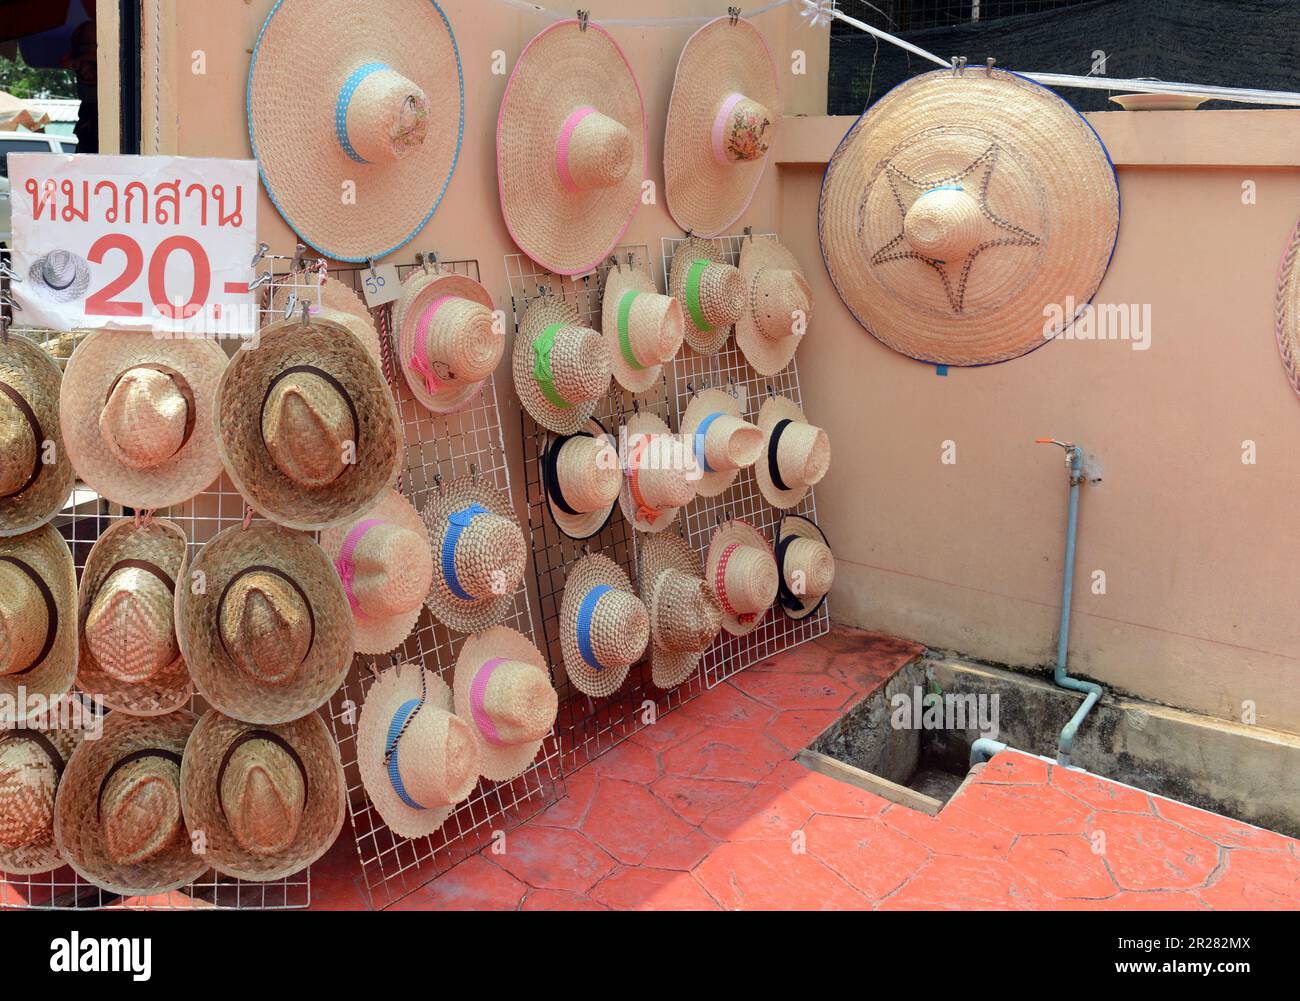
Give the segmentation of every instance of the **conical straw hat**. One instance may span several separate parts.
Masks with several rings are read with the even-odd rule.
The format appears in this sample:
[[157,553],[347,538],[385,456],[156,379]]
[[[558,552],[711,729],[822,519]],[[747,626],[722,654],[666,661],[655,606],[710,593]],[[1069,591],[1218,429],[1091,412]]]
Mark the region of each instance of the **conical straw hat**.
[[649,613],[652,650],[652,680],[657,687],[668,689],[683,683],[694,673],[704,653],[721,631],[722,609],[705,578],[700,557],[682,537],[670,532],[641,537],[638,547],[638,588]]
[[664,144],[665,198],[671,216],[683,230],[703,236],[717,236],[743,216],[761,179],[782,112],[776,64],[763,36],[749,20],[720,17],[704,25],[689,39],[679,58],[668,112]]
[[502,213],[513,240],[525,254],[555,274],[572,275],[592,271],[619,242],[640,203],[642,182],[646,175],[646,123],[640,88],[623,52],[610,34],[596,24],[565,20],[543,30],[520,53],[502,99],[497,128],[497,168]]
[[744,635],[756,628],[777,596],[779,583],[777,567],[770,543],[762,532],[743,520],[733,519],[718,527],[710,542],[706,562],[706,576],[723,611],[722,628],[734,635]]
[[797,620],[809,617],[819,610],[834,582],[835,570],[834,557],[823,532],[812,520],[797,515],[785,515],[778,528],[776,554],[779,578],[779,602],[787,617]]
[[685,332],[682,304],[672,296],[660,295],[644,263],[616,263],[607,273],[602,298],[602,332],[611,360],[614,379],[624,388],[635,393],[646,392],[661,378],[664,364],[671,362],[681,347]]
[[806,333],[812,315],[813,301],[811,290],[798,263],[790,252],[773,237],[757,237],[744,240],[740,258],[740,269],[747,292],[746,306],[735,326],[736,341],[750,366],[762,375],[775,375],[789,364]]
[[497,324],[492,297],[480,283],[462,275],[417,271],[403,284],[403,294],[394,311],[399,363],[414,399],[433,413],[444,414],[460,411],[470,404],[500,362],[504,349],[504,329]]
[[205,862],[221,873],[240,879],[263,882],[291,876],[319,859],[333,844],[342,827],[345,810],[345,781],[339,750],[324,721],[314,712],[296,721],[274,726],[260,726],[238,722],[211,709],[199,721],[186,746],[181,773],[181,801],[187,829],[202,833]]
[[69,699],[58,699],[50,712],[30,718],[23,727],[0,727],[0,872],[23,875],[51,872],[65,864],[54,845],[54,821],[56,792],[70,758],[83,736],[82,718],[64,718],[71,704]]
[[453,685],[456,715],[471,723],[479,743],[479,771],[482,776],[495,781],[509,781],[529,768],[556,721],[558,701],[544,656],[528,638],[507,626],[496,626],[466,638],[456,664]]
[[570,684],[593,699],[610,695],[621,687],[632,665],[642,657],[649,639],[649,619],[645,606],[635,594],[626,572],[609,557],[598,553],[583,557],[568,570],[561,604],[559,629],[564,664]]
[[734,482],[741,469],[751,467],[759,457],[763,446],[763,434],[759,428],[743,419],[740,401],[729,392],[711,389],[702,391],[692,398],[682,418],[681,434],[692,452],[695,464],[701,474],[694,487],[698,495],[712,497],[724,493]]
[[1275,326],[1277,342],[1285,372],[1296,393],[1300,396],[1300,222],[1294,230],[1279,267],[1276,295]]
[[689,451],[661,419],[651,413],[643,412],[633,416],[625,425],[620,460],[624,473],[619,500],[624,516],[637,530],[650,533],[660,532],[674,522],[680,509],[694,499],[696,491],[693,462]]
[[679,244],[670,263],[669,293],[681,303],[684,315],[684,338],[688,346],[700,354],[716,354],[725,343],[732,327],[742,315],[746,292],[740,270],[727,262],[726,255],[718,241],[691,237]]
[[[307,535],[265,523],[245,529],[237,525],[221,532],[205,545],[191,565],[188,582],[177,590],[176,619],[180,647],[197,688],[212,707],[233,718],[254,724],[277,724],[299,719],[324,704],[340,686],[353,657],[353,619],[337,572],[321,548]],[[193,583],[203,574],[199,594]]]
[[548,437],[540,459],[541,472],[547,507],[556,525],[565,536],[580,540],[589,538],[604,529],[618,500],[623,481],[623,473],[618,457],[615,440],[600,422],[592,418],[584,429],[572,435]]
[[800,503],[811,488],[822,480],[829,468],[831,453],[829,438],[824,430],[808,423],[801,408],[787,397],[772,397],[765,401],[759,412],[758,425],[764,436],[762,454],[753,466],[762,496],[776,508],[789,509]]
[[582,326],[576,309],[559,298],[542,297],[529,304],[520,324],[512,354],[512,372],[516,392],[525,409],[538,425],[557,434],[571,434],[586,424],[610,384],[612,359],[599,331]]
[[24,291],[29,289],[35,294],[49,301],[61,303],[75,302],[84,298],[89,287],[90,277],[89,265],[86,259],[75,253],[64,250],[55,250],[42,255],[32,262],[24,279]]
[[353,0],[319,0],[315,3],[279,2],[272,9],[259,34],[250,63],[247,92],[250,143],[266,189],[281,215],[306,243],[330,258],[359,263],[381,258],[404,245],[424,227],[440,204],[459,156],[464,117],[463,77],[455,37],[443,9],[434,0],[409,0],[383,5]]
[[134,715],[149,716],[169,713],[186,705],[192,693],[192,682],[175,636],[174,607],[177,584],[185,581],[188,562],[188,541],[182,526],[165,519],[151,519],[146,525],[123,519],[110,526],[95,543],[87,557],[78,592],[80,656],[76,685],[81,692],[100,697],[109,708]]
[[0,466],[0,537],[17,535],[32,531],[52,518],[69,496],[76,475],[64,445],[58,409],[62,372],[50,355],[32,341],[18,334],[10,334],[7,342],[0,341],[0,453],[5,457]]
[[0,724],[22,722],[30,713],[43,711],[48,701],[70,690],[77,672],[78,650],[76,623],[77,586],[73,556],[64,538],[51,526],[45,525],[21,536],[0,538],[0,636],[7,640],[0,648]]
[[929,363],[977,366],[1007,360],[1038,347],[1073,322],[1076,308],[1091,301],[1109,264],[1119,225],[1119,196],[1113,169],[1104,146],[1087,121],[1054,93],[1023,77],[1000,70],[938,71],[916,76],[893,89],[866,111],[842,141],[827,167],[819,208],[821,247],[831,279],[851,312],[868,331],[894,350]]

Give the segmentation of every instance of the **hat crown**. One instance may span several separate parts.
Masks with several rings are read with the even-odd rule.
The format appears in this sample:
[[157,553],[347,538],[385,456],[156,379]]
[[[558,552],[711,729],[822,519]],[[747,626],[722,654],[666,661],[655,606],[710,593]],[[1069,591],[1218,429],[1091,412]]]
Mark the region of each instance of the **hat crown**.
[[473,518],[462,530],[454,549],[456,576],[463,591],[476,599],[511,593],[522,579],[526,560],[524,539],[519,525],[512,519],[490,511]]
[[13,849],[38,842],[52,831],[56,780],[54,768],[48,757],[32,741],[15,739],[0,743],[0,848]]
[[714,127],[713,141],[715,158],[721,163],[753,162],[762,159],[769,150],[773,116],[771,111],[763,104],[742,94],[732,93],[725,98],[719,107]]
[[451,297],[430,305],[422,319],[422,324],[427,324],[425,347],[427,357],[446,366],[452,379],[464,382],[478,382],[490,376],[499,363],[504,351],[504,331],[498,331],[492,311],[481,303],[458,297]]
[[367,615],[383,617],[401,614],[419,606],[428,594],[433,578],[433,560],[427,537],[398,525],[380,523],[367,530],[353,550],[352,559],[354,570],[351,589],[362,612]]
[[812,299],[810,287],[803,275],[794,270],[775,268],[760,268],[753,278],[753,298],[751,305],[758,328],[763,335],[774,340],[795,335],[796,314],[801,315],[806,325],[811,309]]
[[45,284],[53,288],[65,288],[72,282],[76,272],[77,264],[76,258],[71,252],[63,250],[54,250],[45,255],[41,261],[41,277]]
[[0,393],[0,455],[4,455],[4,462],[0,464],[0,496],[7,497],[17,492],[27,482],[36,463],[40,444],[35,439],[32,426],[16,404],[5,393]]
[[601,595],[592,611],[590,635],[591,648],[597,661],[606,668],[620,668],[628,666],[637,660],[644,651],[649,639],[649,616],[645,605],[631,592],[615,588]]
[[45,602],[31,578],[22,570],[7,562],[0,562],[0,676],[23,671],[32,666],[43,646],[49,629],[48,612]]
[[835,573],[834,558],[828,546],[816,539],[795,538],[788,546],[783,565],[785,586],[798,597],[819,598],[828,593],[833,584]]
[[385,64],[374,61],[358,67],[345,79],[340,87],[336,111],[335,128],[341,146],[352,159],[365,163],[390,164],[401,159],[420,147],[427,138],[430,108],[427,96],[420,86]]
[[762,452],[764,437],[762,432],[758,427],[731,414],[723,413],[711,422],[704,436],[704,454],[711,469],[716,471],[741,469],[753,465]]
[[545,738],[553,726],[558,706],[558,697],[544,670],[533,664],[520,661],[505,661],[495,666],[483,693],[483,709],[492,722],[499,740],[506,744],[524,744]]
[[907,210],[903,222],[903,231],[909,245],[923,257],[944,262],[958,262],[968,256],[980,242],[984,227],[984,218],[979,205],[975,198],[958,186],[940,186],[924,191]]
[[778,591],[778,576],[776,564],[772,554],[756,547],[741,545],[732,552],[725,567],[724,577],[726,602],[740,614],[750,614],[760,612],[769,607],[775,599]]
[[319,375],[307,372],[294,372],[277,382],[266,401],[262,415],[262,437],[274,463],[290,479],[309,488],[322,487],[336,480],[348,468],[348,451],[354,451],[358,432],[348,403],[335,387]]
[[243,672],[264,684],[275,685],[287,683],[294,678],[310,649],[312,627],[309,608],[303,598],[289,582],[265,571],[255,571],[236,581],[224,597],[219,613],[219,626],[227,653]]
[[146,681],[175,661],[179,653],[175,635],[172,596],[162,582],[148,572],[134,567],[126,567],[115,572],[106,580],[89,607],[84,625],[86,644],[103,670],[118,681],[129,684]]
[[250,740],[236,749],[221,779],[219,794],[221,805],[235,839],[244,850],[260,857],[284,852],[293,842],[301,825],[308,793],[297,765],[286,750],[267,740]]
[[105,786],[100,804],[100,814],[108,853],[116,862],[126,865],[145,861],[155,856],[173,841],[183,826],[179,790],[180,767],[172,760],[151,756],[129,763],[113,774]]
[[722,609],[712,591],[703,579],[669,567],[659,573],[652,585],[650,611],[656,645],[671,652],[695,652],[704,649],[720,631],[722,622]]
[[791,488],[816,486],[828,471],[830,460],[830,439],[823,429],[803,422],[795,422],[784,428],[777,445],[777,461],[782,480]]
[[680,283],[684,295],[691,324],[699,329],[701,318],[705,329],[714,330],[734,325],[741,316],[745,306],[746,292],[744,279],[739,269],[731,265],[712,261],[697,269],[690,262]]
[[574,436],[565,441],[556,460],[556,474],[561,494],[570,507],[582,513],[603,510],[616,501],[622,482],[622,474],[615,450],[605,437]]
[[686,476],[687,460],[681,443],[675,436],[666,434],[643,435],[645,443],[635,464],[635,470],[637,491],[648,506],[657,510],[674,509],[687,505],[695,496],[695,486]]
[[628,347],[639,365],[645,367],[662,364],[672,359],[680,348],[684,334],[684,315],[680,302],[671,296],[637,290],[624,290],[619,297],[632,295],[627,311],[626,327]]
[[632,134],[622,123],[590,107],[582,107],[574,111],[561,126],[556,149],[556,167],[561,186],[572,192],[609,188],[623,180],[631,169],[634,145]]
[[100,433],[105,444],[118,461],[134,470],[150,469],[175,456],[184,445],[191,420],[190,400],[178,376],[153,368],[141,366],[127,370],[117,379],[99,416]]
[[411,717],[409,726],[399,742],[397,751],[398,767],[403,786],[413,801],[427,808],[451,805],[467,797],[477,782],[479,754],[477,739],[470,725],[458,716],[427,704]]
[[611,376],[611,363],[609,353],[604,341],[596,331],[584,327],[565,326],[557,334],[550,355],[552,378],[556,391],[566,401],[572,404],[582,403],[600,396],[607,390]]

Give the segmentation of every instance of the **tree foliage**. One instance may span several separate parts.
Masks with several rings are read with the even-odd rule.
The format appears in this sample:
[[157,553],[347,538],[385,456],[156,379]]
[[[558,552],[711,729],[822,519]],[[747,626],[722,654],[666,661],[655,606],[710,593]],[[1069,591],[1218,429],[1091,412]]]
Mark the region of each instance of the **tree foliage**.
[[77,96],[74,72],[67,69],[50,69],[34,68],[26,64],[20,53],[16,53],[16,60],[11,60],[0,56],[0,91],[6,91],[19,98],[73,98]]

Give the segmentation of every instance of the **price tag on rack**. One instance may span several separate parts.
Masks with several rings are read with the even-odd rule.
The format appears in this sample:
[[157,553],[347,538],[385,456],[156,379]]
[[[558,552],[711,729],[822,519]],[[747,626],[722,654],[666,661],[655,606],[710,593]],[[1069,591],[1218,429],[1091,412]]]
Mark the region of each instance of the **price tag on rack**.
[[361,291],[368,307],[372,309],[401,298],[402,293],[401,282],[395,265],[378,265],[372,268],[364,268],[360,273]]

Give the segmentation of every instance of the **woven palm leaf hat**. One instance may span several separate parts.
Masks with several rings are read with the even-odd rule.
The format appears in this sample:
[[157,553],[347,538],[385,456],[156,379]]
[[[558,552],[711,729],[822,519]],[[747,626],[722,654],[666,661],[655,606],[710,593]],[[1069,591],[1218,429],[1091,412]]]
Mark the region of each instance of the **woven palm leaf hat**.
[[640,203],[642,182],[646,173],[646,125],[641,90],[623,52],[610,34],[595,24],[574,19],[558,22],[539,33],[520,54],[502,100],[497,127],[497,167],[502,215],[513,240],[527,256],[555,274],[572,275],[593,271],[622,237]]
[[636,595],[626,572],[610,558],[594,552],[577,562],[568,570],[560,611],[560,634],[562,654],[568,679],[579,691],[593,698],[611,695],[621,687],[631,667],[644,654],[649,638],[649,617],[644,604]]
[[0,647],[0,724],[22,722],[29,715],[46,708],[41,704],[69,691],[77,673],[78,653],[77,630],[77,584],[72,552],[59,532],[47,524],[33,531],[20,536],[0,538],[0,635],[6,640]]
[[813,309],[812,291],[797,261],[792,254],[773,237],[760,236],[744,240],[739,265],[747,292],[745,307],[735,327],[736,342],[751,367],[762,375],[775,375],[789,364],[806,333]]
[[577,309],[560,298],[542,296],[529,304],[521,321],[512,352],[512,372],[515,389],[524,408],[539,426],[558,434],[571,434],[585,425],[610,384],[612,363],[610,353],[600,333],[582,325]]
[[244,880],[264,882],[290,876],[319,859],[331,846],[342,828],[345,810],[345,779],[338,748],[322,718],[314,712],[296,721],[274,726],[259,726],[236,721],[213,710],[201,717],[185,748],[180,778],[181,804],[187,829],[204,834],[205,861],[220,872]]
[[599,421],[592,418],[583,429],[571,435],[548,437],[540,462],[547,507],[558,529],[566,536],[580,540],[589,538],[601,531],[608,522],[619,496],[623,481],[623,474],[613,438]]
[[781,112],[777,67],[762,33],[748,20],[720,17],[704,25],[689,39],[679,58],[667,117],[664,160],[666,204],[675,222],[690,234],[717,236],[739,219],[748,206],[762,176]]
[[650,389],[662,376],[662,366],[673,359],[681,347],[684,336],[684,316],[680,302],[673,297],[660,294],[648,269],[642,261],[618,261],[607,273],[602,298],[602,332],[611,358],[613,375],[619,385],[633,393],[641,393]]
[[681,420],[681,432],[693,452],[695,463],[701,474],[694,487],[698,495],[711,497],[720,495],[733,484],[741,469],[751,467],[759,457],[763,446],[763,433],[757,426],[743,419],[741,401],[731,393],[716,388],[699,391],[691,400]]
[[777,533],[776,559],[779,577],[778,597],[781,608],[788,618],[798,620],[809,617],[821,607],[834,582],[835,570],[834,556],[823,532],[811,519],[795,515],[787,515],[781,520]]
[[78,592],[78,621],[80,650],[77,685],[81,692],[101,697],[107,707],[134,715],[162,715],[184,707],[193,691],[189,671],[180,653],[174,622],[175,591],[186,578],[188,539],[180,525],[165,519],[134,520],[125,518],[110,526],[95,543],[87,557]]
[[640,411],[626,422],[624,434],[624,452],[619,456],[624,473],[619,500],[624,517],[639,531],[650,533],[660,532],[674,522],[680,509],[696,497],[696,480],[692,479],[693,461],[677,436],[672,435],[664,421],[652,413]]
[[[895,351],[935,364],[972,366],[1004,361],[1037,348],[1074,321],[1074,307],[1091,301],[1107,269],[1117,237],[1120,209],[1115,173],[1103,144],[1086,120],[1051,91],[1023,77],[999,70],[933,71],[901,83],[869,108],[847,134],[827,166],[819,207],[820,244],[831,279],[850,311],[869,332]],[[1048,321],[1054,310],[1066,318],[1061,324]]]
[[716,354],[725,343],[733,326],[743,314],[746,291],[742,275],[736,267],[730,264],[720,243],[714,240],[689,237],[678,245],[671,260],[668,281],[669,294],[680,301],[684,314],[684,339],[690,348],[700,354]]
[[758,425],[764,437],[761,457],[753,466],[761,494],[773,506],[780,509],[789,509],[801,502],[811,488],[823,479],[829,468],[831,457],[830,441],[825,431],[807,421],[800,406],[787,397],[775,396],[766,400],[759,412]]
[[464,121],[463,76],[455,38],[446,14],[434,0],[360,0],[277,0],[260,31],[249,68],[247,99],[250,142],[267,192],[285,220],[311,247],[336,260],[361,262],[382,257],[407,243],[431,218],[447,189],[459,155]]
[[0,727],[0,872],[25,875],[50,872],[65,864],[56,849],[54,835],[54,809],[57,790],[71,755],[83,737],[85,718],[71,708],[74,704],[70,698],[58,698],[48,711],[29,718],[24,725]]
[[704,569],[699,556],[683,538],[671,532],[643,537],[638,548],[638,589],[649,613],[652,650],[652,681],[658,688],[668,689],[683,683],[694,673],[705,651],[721,631],[722,609],[710,586],[703,577]]
[[710,542],[705,563],[706,576],[722,609],[722,628],[732,635],[747,635],[759,625],[778,593],[778,572],[771,544],[760,530],[740,519],[734,519],[719,526]]
[[37,295],[50,301],[62,303],[77,301],[85,297],[90,281],[89,262],[78,254],[65,250],[53,250],[37,258],[31,263],[24,281]]
[[179,644],[197,689],[212,707],[233,718],[254,724],[277,724],[297,720],[323,705],[341,685],[354,653],[354,625],[347,599],[335,567],[309,535],[268,524],[258,524],[246,529],[236,525],[219,533],[202,548],[190,567],[189,581],[203,580],[199,594],[191,583],[177,589],[175,611]]
[[[59,396],[63,375],[58,365],[48,353],[28,338],[11,333],[6,341],[0,341],[0,453],[4,458],[0,465],[0,537],[17,535],[32,531],[49,520],[59,510],[71,492],[76,473],[65,449],[59,414]],[[52,449],[47,451],[46,442],[52,443]]]
[[1275,327],[1277,341],[1284,369],[1296,393],[1300,396],[1300,222],[1293,231],[1290,241],[1279,266],[1276,296]]

